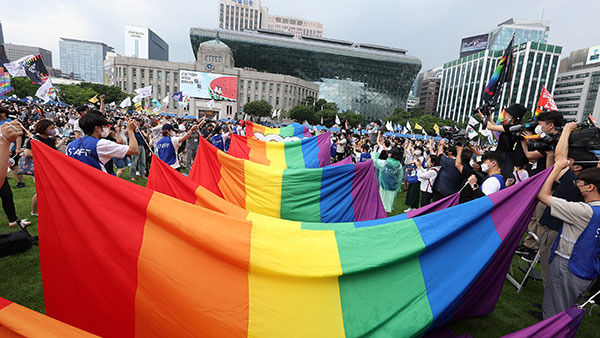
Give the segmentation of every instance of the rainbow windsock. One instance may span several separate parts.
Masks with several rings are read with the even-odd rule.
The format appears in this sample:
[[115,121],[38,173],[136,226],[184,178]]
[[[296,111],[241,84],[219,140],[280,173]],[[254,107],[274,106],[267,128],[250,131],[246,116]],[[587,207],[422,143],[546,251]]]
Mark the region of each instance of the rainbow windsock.
[[537,204],[536,195],[549,171],[494,194],[451,208],[412,219],[388,222],[375,220],[372,227],[315,231],[299,222],[274,222],[273,218],[258,216],[242,219],[208,210],[100,172],[33,140],[39,208],[40,263],[47,314],[55,319],[104,337],[301,337],[418,336],[434,328],[458,319],[490,313],[496,304],[514,251]]
[[249,160],[253,162],[283,168],[317,168],[327,166],[331,164],[330,158],[331,136],[329,132],[317,136],[304,138],[296,141],[282,142],[264,141],[249,137],[232,134],[228,154],[237,158]]
[[298,123],[294,123],[288,126],[280,128],[272,128],[248,121],[243,121],[246,128],[246,136],[251,136],[268,141],[283,141],[287,139],[311,137],[311,134],[309,128]]
[[27,308],[0,297],[0,337],[37,337],[98,337],[89,333]]
[[386,217],[379,193],[379,188],[375,175],[372,161],[354,164],[311,169],[287,169],[272,167],[233,157],[219,150],[204,139],[200,138],[197,154],[189,175],[190,179],[202,185],[210,191],[242,208],[265,215],[283,219],[326,223],[371,220]]
[[[225,200],[211,192],[199,184],[194,182],[181,174],[156,156],[153,155],[149,174],[146,187],[150,189],[186,202],[197,205],[210,210],[239,218],[247,219],[260,216],[248,216],[253,213]],[[448,208],[459,204],[460,193],[454,194],[415,210],[412,210],[407,213],[387,218],[387,222],[412,218]],[[315,228],[320,227],[323,229],[344,228],[351,228],[352,223],[357,228],[375,224],[369,221],[364,222],[344,223],[306,223]],[[272,220],[275,222],[295,222],[284,220]]]

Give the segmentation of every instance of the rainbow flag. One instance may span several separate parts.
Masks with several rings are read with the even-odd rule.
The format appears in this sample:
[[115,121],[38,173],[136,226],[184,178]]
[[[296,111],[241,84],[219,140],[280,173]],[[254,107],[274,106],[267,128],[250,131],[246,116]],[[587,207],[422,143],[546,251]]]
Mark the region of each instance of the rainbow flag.
[[499,61],[484,91],[482,100],[491,106],[495,106],[497,103],[500,97],[504,83],[511,81],[512,73],[513,56],[514,36],[513,37],[506,48],[502,57]]
[[95,335],[91,334],[79,329],[17,304],[0,297],[0,336],[3,337],[91,337],[98,337]]
[[260,164],[230,156],[214,147],[204,139],[200,138],[197,154],[189,175],[190,179],[202,185],[210,191],[242,208],[268,216],[291,220],[319,222],[327,223],[361,221],[387,217],[381,201],[372,161],[355,164],[312,169],[284,169]]
[[313,137],[308,137],[297,141],[281,142],[268,142],[249,137],[232,134],[228,154],[237,158],[249,160],[256,163],[284,168],[317,168],[327,166],[331,164],[330,159],[331,137],[330,132]]
[[504,108],[500,113],[499,113],[497,121],[496,119],[496,124],[506,124],[506,115],[505,117],[506,112]]
[[14,90],[14,89],[11,85],[10,76],[9,72],[5,72],[4,67],[3,68],[1,64],[0,66],[0,96],[4,95]]
[[33,147],[39,205],[40,265],[43,282],[46,311],[49,316],[97,335],[109,337],[176,337],[194,335],[210,337],[299,337],[416,336],[457,319],[490,313],[496,304],[511,258],[537,204],[536,195],[549,171],[499,192],[464,204],[416,218],[358,228],[315,231],[298,222],[273,223],[273,218],[255,217],[243,219],[210,211],[100,172],[34,140]]
[[310,137],[312,136],[308,127],[302,125],[297,123],[281,128],[272,128],[248,121],[243,121],[246,129],[246,136],[253,136],[259,139],[269,141],[283,141],[298,138]]
[[[224,214],[244,219],[250,219],[259,216],[248,216],[252,213],[240,207],[221,198],[208,190],[201,185],[194,182],[181,174],[154,155],[153,154],[150,171],[146,187],[150,189],[186,202],[200,206],[204,208]],[[451,207],[459,204],[460,193],[456,193],[452,195],[428,205],[401,215],[394,216],[386,219],[391,222],[419,216]],[[310,223],[312,227],[320,227],[327,229],[342,227],[348,227],[350,223],[331,224],[333,223]],[[373,225],[373,222],[353,222],[355,228]],[[278,219],[273,222],[283,222]]]

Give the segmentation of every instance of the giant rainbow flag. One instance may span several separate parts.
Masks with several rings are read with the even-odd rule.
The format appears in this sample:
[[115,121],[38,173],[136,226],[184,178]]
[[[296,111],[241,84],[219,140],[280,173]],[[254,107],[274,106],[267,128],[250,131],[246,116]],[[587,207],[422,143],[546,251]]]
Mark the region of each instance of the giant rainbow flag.
[[[149,174],[146,187],[150,189],[186,202],[200,206],[221,213],[244,219],[253,218],[259,216],[248,216],[252,213],[219,197],[199,184],[194,182],[181,174],[156,156],[153,155]],[[423,207],[411,211],[407,213],[391,217],[382,222],[388,222],[412,218],[429,213],[445,209],[457,205],[460,197],[460,193],[456,193],[452,195]],[[317,227],[320,225],[323,229],[328,229],[340,227],[348,227],[352,225],[356,228],[375,224],[371,222],[355,222],[353,223],[334,224],[330,223],[305,223],[306,226]],[[277,219],[273,222],[294,222]]]
[[242,208],[268,216],[291,220],[328,223],[335,222],[348,222],[377,219],[387,216],[381,201],[372,161],[354,164],[313,169],[290,169],[276,168],[233,157],[222,152],[200,137],[198,149],[189,177],[212,192]]
[[358,228],[314,231],[297,222],[274,224],[272,218],[259,217],[243,219],[211,211],[105,174],[34,141],[33,146],[39,207],[40,261],[47,315],[92,333],[107,337],[170,337],[193,336],[216,337],[304,337],[415,336],[457,319],[491,312],[496,304],[511,258],[537,203],[535,197],[549,170],[492,195],[437,212],[411,219]]
[[231,135],[231,141],[228,154],[235,157],[252,161],[252,162],[284,168],[315,168],[324,167],[330,165],[331,136],[329,132],[314,137],[310,137],[295,141],[283,142],[269,142],[250,137],[235,135]]
[[52,337],[61,338],[98,337],[96,336],[47,316],[12,302],[0,297],[0,337],[38,337],[42,338]]
[[290,140],[297,138],[312,137],[309,128],[298,123],[294,123],[291,125],[279,128],[271,128],[249,121],[242,121],[245,128],[246,136],[251,136],[268,141],[272,141],[277,140],[281,141]]

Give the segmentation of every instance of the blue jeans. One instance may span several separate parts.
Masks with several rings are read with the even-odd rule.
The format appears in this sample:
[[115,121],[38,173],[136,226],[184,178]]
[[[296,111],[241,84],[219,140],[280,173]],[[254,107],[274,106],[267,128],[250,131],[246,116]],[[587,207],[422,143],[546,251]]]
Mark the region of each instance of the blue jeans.
[[145,176],[146,163],[146,159],[145,148],[142,146],[138,146],[139,154],[131,155],[131,161],[130,174],[130,178],[135,178],[136,174],[136,172],[139,168],[140,176]]

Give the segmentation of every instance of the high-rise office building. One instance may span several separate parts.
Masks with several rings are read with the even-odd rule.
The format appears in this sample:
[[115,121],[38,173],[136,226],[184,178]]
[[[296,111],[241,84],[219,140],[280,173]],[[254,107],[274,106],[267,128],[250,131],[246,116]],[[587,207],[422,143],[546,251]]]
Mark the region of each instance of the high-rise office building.
[[60,52],[60,69],[63,74],[72,74],[73,79],[97,83],[104,83],[104,60],[108,52],[115,51],[112,47],[100,42],[89,41],[64,38],[60,38],[59,44]]
[[[486,85],[503,53],[502,49],[495,51],[487,49],[486,50],[444,64],[437,108],[441,118],[462,122],[468,119],[474,109],[482,105],[482,96]],[[543,86],[552,92],[556,83],[559,58],[563,47],[539,43],[530,41],[514,47],[513,52],[514,60],[512,76],[512,81],[505,86],[495,111],[515,103],[521,103],[533,112]]]
[[7,43],[4,44],[5,50],[6,55],[9,61],[15,61],[23,57],[30,55],[41,55],[43,61],[45,66],[49,68],[53,67],[52,58],[52,52],[46,49],[38,47],[21,45]]
[[550,21],[545,21],[541,20],[537,21],[512,18],[499,24],[498,27],[490,32],[487,45],[487,49],[494,50],[501,50],[505,49],[512,38],[514,33],[515,38],[515,45],[519,45],[526,42],[531,41],[544,44],[548,42],[548,36],[550,28]]
[[239,31],[248,30],[257,30],[260,28],[266,28],[261,26],[261,23],[266,23],[267,9],[262,7],[260,0],[218,0],[218,15],[219,28],[227,30]]
[[0,45],[4,44],[4,40],[2,27],[2,23],[0,21]]
[[575,120],[580,122],[588,117],[591,113],[595,120],[600,120],[600,45],[578,50],[571,52],[569,57],[561,60],[554,96],[558,108],[567,120]]
[[163,39],[147,27],[125,25],[124,34],[124,40],[125,44],[124,52],[124,56],[138,58],[156,60],[168,61],[169,57],[169,46]]
[[291,33],[295,35],[315,37],[323,37],[323,26],[321,23],[314,21],[310,21],[298,18],[276,15],[268,15],[267,29],[271,30]]

